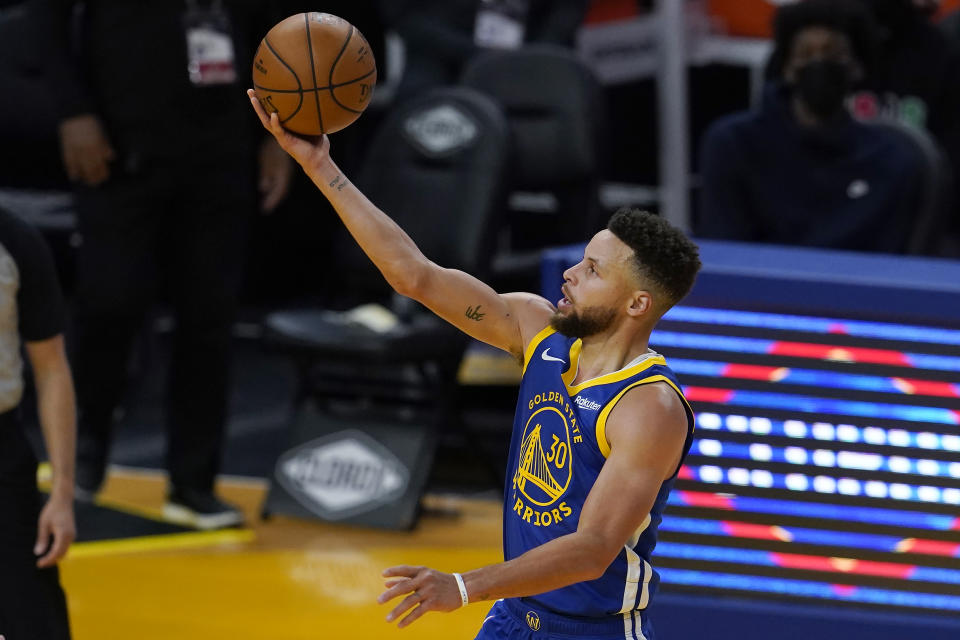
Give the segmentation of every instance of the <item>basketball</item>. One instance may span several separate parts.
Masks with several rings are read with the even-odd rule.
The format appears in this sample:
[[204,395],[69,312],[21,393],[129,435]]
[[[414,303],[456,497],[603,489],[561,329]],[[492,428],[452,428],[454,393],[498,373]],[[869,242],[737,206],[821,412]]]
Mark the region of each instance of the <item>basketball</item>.
[[267,113],[276,112],[283,127],[295,133],[309,136],[333,133],[346,127],[358,118],[369,104],[377,78],[376,62],[369,44],[361,33],[348,21],[327,13],[309,12],[292,15],[273,26],[262,40],[254,56],[253,71],[253,84],[260,102]]

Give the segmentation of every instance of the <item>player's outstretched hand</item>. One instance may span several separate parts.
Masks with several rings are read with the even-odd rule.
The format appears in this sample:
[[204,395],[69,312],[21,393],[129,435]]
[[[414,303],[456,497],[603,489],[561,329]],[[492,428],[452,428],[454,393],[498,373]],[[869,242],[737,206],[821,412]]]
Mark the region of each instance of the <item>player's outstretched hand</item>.
[[398,624],[398,628],[406,627],[427,612],[432,611],[450,612],[458,608],[463,604],[456,580],[452,574],[441,572],[421,566],[394,566],[383,571],[382,576],[388,579],[385,584],[388,588],[378,597],[377,602],[382,604],[401,596],[407,595],[386,617],[386,622],[393,622],[412,609]]
[[299,164],[306,169],[311,166],[315,166],[325,160],[329,153],[329,141],[326,135],[307,137],[302,137],[294,134],[283,128],[276,113],[267,114],[253,89],[248,89],[247,94],[252,106],[265,129],[273,135],[281,147],[285,151]]

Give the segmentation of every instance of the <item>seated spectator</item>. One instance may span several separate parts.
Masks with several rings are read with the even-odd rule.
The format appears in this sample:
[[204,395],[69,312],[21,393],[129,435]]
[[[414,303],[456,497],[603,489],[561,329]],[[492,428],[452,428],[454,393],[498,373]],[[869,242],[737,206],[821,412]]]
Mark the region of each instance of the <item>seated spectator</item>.
[[869,14],[856,0],[808,0],[779,8],[774,20],[775,48],[771,60],[771,78],[760,111],[731,115],[715,123],[705,135],[701,154],[702,198],[696,232],[699,237],[868,251],[903,252],[908,240],[922,185],[921,157],[908,138],[892,130],[854,121],[843,106],[853,88],[864,76],[873,51],[875,27]]

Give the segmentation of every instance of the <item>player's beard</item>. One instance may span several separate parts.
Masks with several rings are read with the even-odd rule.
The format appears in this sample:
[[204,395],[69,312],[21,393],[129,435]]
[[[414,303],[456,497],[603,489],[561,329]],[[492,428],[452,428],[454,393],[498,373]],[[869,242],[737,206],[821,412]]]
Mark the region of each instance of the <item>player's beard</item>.
[[595,335],[604,331],[612,325],[616,316],[616,309],[596,307],[589,307],[580,312],[572,309],[565,315],[558,311],[551,317],[550,326],[560,333],[568,337],[583,338]]

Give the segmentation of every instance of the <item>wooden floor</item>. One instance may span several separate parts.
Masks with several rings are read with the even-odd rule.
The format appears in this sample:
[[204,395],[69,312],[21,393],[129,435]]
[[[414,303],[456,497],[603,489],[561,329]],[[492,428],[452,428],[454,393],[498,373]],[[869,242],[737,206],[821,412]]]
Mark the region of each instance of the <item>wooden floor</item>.
[[[389,607],[377,605],[374,598],[383,590],[379,571],[394,564],[423,564],[448,571],[469,569],[500,560],[501,515],[499,501],[427,495],[427,510],[415,531],[397,533],[328,525],[276,516],[263,523],[257,515],[266,491],[264,482],[225,478],[218,486],[222,496],[242,506],[251,524],[250,529],[116,541],[76,543],[61,565],[62,579],[68,598],[74,640],[223,640],[267,639],[274,640],[377,639],[402,638],[413,640],[473,638],[491,603],[475,604],[449,614],[430,614],[401,631],[383,621]],[[113,469],[100,502],[158,516],[164,495],[165,479],[160,473]]]

